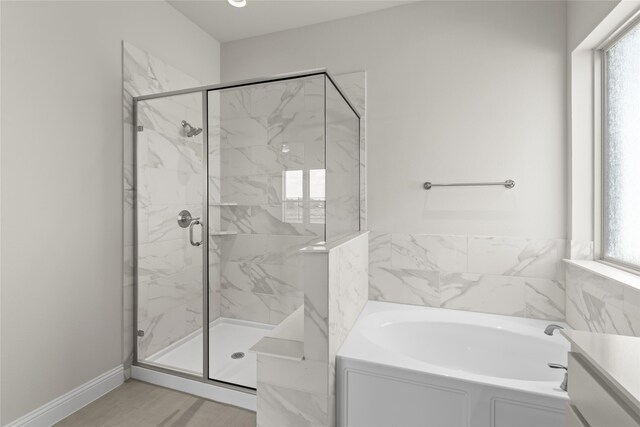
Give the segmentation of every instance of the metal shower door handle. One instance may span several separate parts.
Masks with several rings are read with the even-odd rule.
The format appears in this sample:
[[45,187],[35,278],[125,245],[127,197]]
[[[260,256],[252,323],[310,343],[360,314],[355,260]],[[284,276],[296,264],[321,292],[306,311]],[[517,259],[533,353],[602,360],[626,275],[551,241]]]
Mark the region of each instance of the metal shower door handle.
[[[202,240],[198,242],[194,242],[193,230],[195,225],[201,225],[202,228],[202,223],[200,222],[200,218],[196,218],[191,221],[191,222],[189,226],[189,239],[192,246],[196,246],[197,247],[201,245],[202,244]],[[204,233],[201,234],[204,235]]]

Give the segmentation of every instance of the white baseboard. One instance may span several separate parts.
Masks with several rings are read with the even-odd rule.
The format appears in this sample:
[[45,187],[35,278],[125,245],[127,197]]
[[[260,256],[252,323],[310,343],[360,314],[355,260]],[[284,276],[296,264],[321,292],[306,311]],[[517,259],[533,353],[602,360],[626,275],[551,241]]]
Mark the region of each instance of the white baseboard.
[[123,366],[121,365],[113,369],[72,390],[6,425],[5,427],[38,427],[51,426],[77,411],[110,391],[123,384],[124,379]]
[[250,393],[205,383],[201,381],[193,380],[174,375],[172,375],[134,365],[132,368],[132,378],[142,381],[187,393],[211,400],[240,407],[249,410],[256,411],[257,402],[256,395]]

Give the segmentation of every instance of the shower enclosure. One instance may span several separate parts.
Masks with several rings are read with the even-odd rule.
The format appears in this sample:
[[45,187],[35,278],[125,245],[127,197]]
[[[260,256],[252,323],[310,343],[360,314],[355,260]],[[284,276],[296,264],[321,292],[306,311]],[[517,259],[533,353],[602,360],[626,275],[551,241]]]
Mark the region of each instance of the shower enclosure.
[[256,387],[256,357],[247,350],[304,303],[303,267],[299,249],[319,241],[331,240],[360,229],[359,170],[359,115],[326,71],[314,71],[258,80],[238,82],[139,97],[134,99],[136,155],[135,244],[136,251],[135,302],[135,364],[191,378],[251,389]]

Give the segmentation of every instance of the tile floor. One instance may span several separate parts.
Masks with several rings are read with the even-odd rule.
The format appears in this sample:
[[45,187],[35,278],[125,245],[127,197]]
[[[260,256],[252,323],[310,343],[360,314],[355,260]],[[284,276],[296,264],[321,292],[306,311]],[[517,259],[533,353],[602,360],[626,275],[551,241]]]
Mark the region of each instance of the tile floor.
[[121,386],[88,405],[55,425],[61,427],[223,427],[256,427],[256,416],[255,412],[207,400],[194,396],[130,379]]

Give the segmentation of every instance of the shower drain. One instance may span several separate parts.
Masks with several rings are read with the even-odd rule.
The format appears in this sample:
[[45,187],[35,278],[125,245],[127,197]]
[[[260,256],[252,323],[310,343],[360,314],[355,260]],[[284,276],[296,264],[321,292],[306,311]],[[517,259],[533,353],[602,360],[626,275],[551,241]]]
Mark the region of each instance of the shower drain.
[[233,359],[239,359],[244,358],[245,354],[244,352],[236,352],[231,355],[232,360]]

